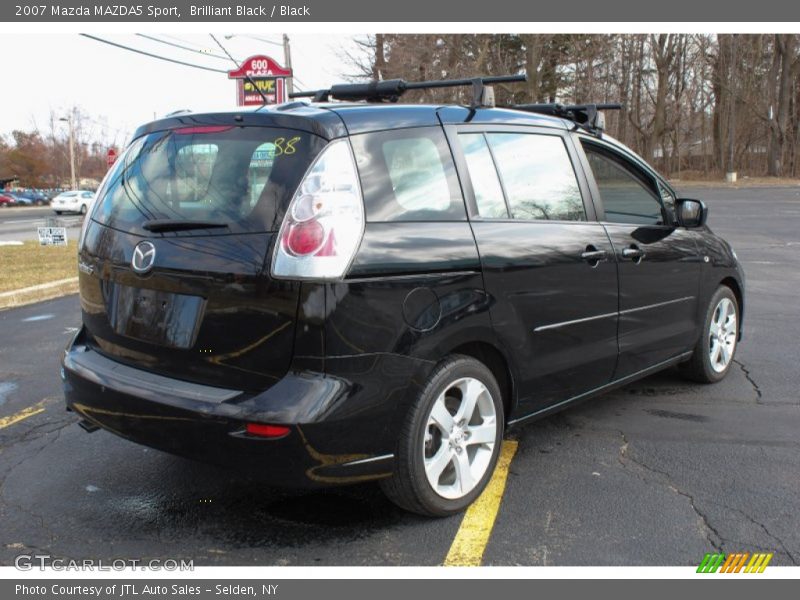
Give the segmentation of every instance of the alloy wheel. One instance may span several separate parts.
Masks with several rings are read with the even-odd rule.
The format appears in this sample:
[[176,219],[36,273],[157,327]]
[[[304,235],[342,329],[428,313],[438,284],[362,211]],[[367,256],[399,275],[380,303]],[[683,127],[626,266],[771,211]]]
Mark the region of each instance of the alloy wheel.
[[468,377],[456,380],[441,393],[433,404],[427,422],[423,444],[423,454],[425,474],[433,490],[442,498],[455,499],[463,497],[475,488],[484,476],[491,463],[497,438],[498,424],[494,402],[488,388],[478,379]]
[[708,339],[710,365],[715,372],[720,373],[726,370],[732,359],[736,345],[737,333],[737,317],[735,304],[728,298],[722,298],[717,305],[714,310],[709,328]]

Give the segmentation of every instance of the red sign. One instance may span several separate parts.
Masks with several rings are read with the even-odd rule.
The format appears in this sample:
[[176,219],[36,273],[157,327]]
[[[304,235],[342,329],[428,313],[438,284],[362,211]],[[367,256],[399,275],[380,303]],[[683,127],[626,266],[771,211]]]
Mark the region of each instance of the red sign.
[[244,61],[239,69],[228,72],[228,78],[237,80],[237,104],[241,106],[262,105],[266,96],[267,104],[275,104],[287,101],[286,79],[292,76],[292,71],[281,66],[272,58],[264,55],[259,55],[251,57]]
[[116,149],[112,148],[110,148],[107,153],[107,167],[110,168],[115,162],[117,158],[117,153]]

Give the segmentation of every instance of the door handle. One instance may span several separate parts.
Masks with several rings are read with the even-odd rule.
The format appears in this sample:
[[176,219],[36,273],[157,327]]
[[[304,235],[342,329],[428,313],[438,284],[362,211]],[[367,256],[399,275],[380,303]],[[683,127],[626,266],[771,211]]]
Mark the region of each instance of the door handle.
[[632,259],[636,263],[640,262],[645,255],[644,251],[635,245],[631,245],[631,246],[622,250],[622,254],[623,258],[627,258]]
[[605,260],[606,256],[606,250],[599,250],[593,245],[587,246],[585,251],[581,253],[581,258],[589,263],[592,267],[596,266],[601,260]]

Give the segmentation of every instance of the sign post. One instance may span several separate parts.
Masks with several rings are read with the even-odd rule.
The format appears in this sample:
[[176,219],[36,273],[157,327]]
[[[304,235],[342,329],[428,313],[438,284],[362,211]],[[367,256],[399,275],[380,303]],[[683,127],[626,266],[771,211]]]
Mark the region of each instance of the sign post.
[[242,63],[241,68],[228,72],[228,78],[236,80],[237,86],[237,105],[242,106],[259,106],[265,103],[259,91],[267,98],[267,104],[276,104],[288,101],[287,86],[287,79],[292,76],[292,70],[282,67],[273,58],[263,55],[257,55],[249,58]]

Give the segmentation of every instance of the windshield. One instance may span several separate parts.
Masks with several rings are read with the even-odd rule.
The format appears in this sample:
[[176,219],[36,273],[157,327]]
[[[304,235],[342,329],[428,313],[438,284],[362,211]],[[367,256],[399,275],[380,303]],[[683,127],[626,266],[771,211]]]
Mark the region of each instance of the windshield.
[[274,231],[280,226],[279,219],[307,168],[325,144],[323,139],[304,131],[263,127],[198,126],[152,133],[136,139],[117,161],[98,194],[97,206],[92,216],[94,220],[118,229],[146,234],[144,223],[163,220],[215,222],[226,225],[223,233],[242,231]]

